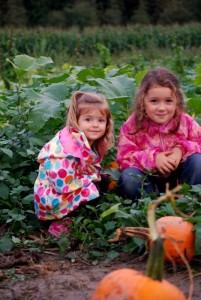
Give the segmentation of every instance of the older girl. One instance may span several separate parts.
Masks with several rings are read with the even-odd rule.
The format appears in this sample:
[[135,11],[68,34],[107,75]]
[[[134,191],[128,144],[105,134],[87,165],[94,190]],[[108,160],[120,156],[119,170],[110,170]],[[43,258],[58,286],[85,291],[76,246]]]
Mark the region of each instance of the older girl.
[[119,183],[123,190],[126,197],[135,200],[141,197],[143,192],[151,194],[152,193],[164,192],[166,183],[169,182],[171,188],[179,183],[186,183],[190,185],[201,184],[201,128],[192,117],[184,112],[184,96],[177,78],[175,74],[164,68],[159,67],[148,72],[144,77],[137,92],[134,104],[133,111],[131,115],[121,128],[118,146],[117,160],[122,171]]

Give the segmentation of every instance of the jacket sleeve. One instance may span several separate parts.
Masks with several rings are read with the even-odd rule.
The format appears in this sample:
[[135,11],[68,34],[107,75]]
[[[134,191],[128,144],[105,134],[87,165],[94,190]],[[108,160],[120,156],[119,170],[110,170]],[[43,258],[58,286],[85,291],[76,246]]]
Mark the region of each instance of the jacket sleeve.
[[143,150],[136,144],[135,139],[135,135],[131,134],[128,133],[128,129],[126,123],[121,127],[120,134],[118,143],[117,156],[117,161],[121,169],[123,170],[129,167],[135,167],[143,171],[146,171],[146,169],[151,169],[152,171],[156,171],[155,161],[156,157],[156,155],[160,152],[158,148],[152,149],[148,148],[150,149]]
[[201,153],[201,127],[191,116],[187,115],[186,114],[184,120],[182,120],[183,125],[182,127],[186,129],[186,133],[185,131],[183,137],[178,140],[175,146],[177,146],[181,149],[182,153],[182,161],[185,161],[186,159],[187,158],[193,154],[197,153]]
[[[88,186],[93,180],[97,179],[97,175],[98,174],[94,173],[90,175],[84,174],[82,169],[80,167],[80,163],[77,162],[76,159],[72,158],[72,156],[69,160],[67,156],[67,158],[55,158],[51,159],[51,158],[46,159],[44,165],[46,173],[47,179],[56,192],[60,194],[63,194],[75,191],[80,188],[82,188]],[[69,161],[70,159],[71,163],[69,165]],[[59,166],[64,166],[62,167],[57,167]]]

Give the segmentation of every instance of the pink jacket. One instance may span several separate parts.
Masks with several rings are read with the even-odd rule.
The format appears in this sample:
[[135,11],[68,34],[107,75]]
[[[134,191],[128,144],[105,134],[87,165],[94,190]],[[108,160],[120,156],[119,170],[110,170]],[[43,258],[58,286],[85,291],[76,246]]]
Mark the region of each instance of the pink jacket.
[[134,114],[130,116],[126,122],[121,126],[117,155],[117,161],[121,169],[123,170],[129,167],[135,167],[145,172],[147,168],[156,171],[155,160],[158,153],[169,150],[177,146],[182,150],[182,163],[191,155],[195,153],[201,153],[201,127],[192,117],[185,113],[182,113],[180,117],[180,123],[178,131],[175,133],[170,133],[170,130],[176,128],[175,119],[172,119],[165,124],[160,125],[155,123],[150,120],[143,124],[145,130],[141,130],[135,133],[137,129],[136,127]]
[[[93,181],[96,180],[101,170],[100,163],[103,157],[100,157],[91,149],[84,133],[73,128],[67,128],[65,127],[55,135],[51,141],[44,145],[39,154],[38,159],[40,164],[39,173],[34,186],[34,197],[35,211],[38,218],[42,220],[60,219],[74,210],[83,202],[87,202],[98,197],[99,197],[99,192]],[[92,174],[88,175],[85,171],[86,165],[93,164],[97,170]]]

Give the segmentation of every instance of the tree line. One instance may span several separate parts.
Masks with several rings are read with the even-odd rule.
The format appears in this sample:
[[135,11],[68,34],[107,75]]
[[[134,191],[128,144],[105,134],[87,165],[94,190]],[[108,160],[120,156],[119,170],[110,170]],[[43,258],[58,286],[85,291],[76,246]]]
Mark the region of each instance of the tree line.
[[81,29],[92,26],[113,25],[146,24],[160,25],[182,24],[190,22],[201,22],[201,0],[162,0],[164,1],[156,0],[81,0],[56,0],[0,0],[0,26],[1,28],[9,26],[18,27],[16,28],[29,27],[31,28],[40,26],[45,27],[68,28],[73,26],[77,26]]

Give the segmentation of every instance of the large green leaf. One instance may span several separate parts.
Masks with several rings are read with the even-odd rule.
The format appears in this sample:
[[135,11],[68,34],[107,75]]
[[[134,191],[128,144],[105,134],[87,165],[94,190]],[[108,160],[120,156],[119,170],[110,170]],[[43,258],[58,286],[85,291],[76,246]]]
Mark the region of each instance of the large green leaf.
[[107,77],[110,77],[117,76],[125,74],[130,75],[131,78],[133,71],[134,67],[131,65],[126,65],[124,66],[120,67],[122,68],[116,68],[115,66],[115,68],[112,66],[107,67],[108,73],[107,72]]
[[14,59],[12,65],[16,68],[21,69],[25,71],[28,71],[34,69],[38,67],[44,66],[47,64],[53,63],[52,59],[48,57],[44,57],[42,56],[37,59],[34,58],[27,55],[16,55]]
[[77,79],[83,82],[87,81],[88,78],[105,78],[105,74],[103,69],[97,68],[87,68],[82,70],[77,73]]
[[30,129],[34,132],[38,132],[46,123],[50,118],[56,118],[59,116],[60,108],[60,104],[61,102],[66,100],[67,90],[67,86],[63,83],[59,83],[57,84],[53,84],[42,90],[41,93],[34,91],[33,89],[29,89],[27,92],[27,98],[29,101],[33,101],[36,103],[31,112],[29,115],[29,125]]
[[[96,82],[98,86],[99,92],[103,93],[106,97],[108,99],[113,99],[118,97],[127,96],[131,98],[133,97],[135,90],[134,78],[129,78],[126,74],[118,76],[104,79],[100,78],[95,78],[91,79],[92,80]],[[90,78],[89,80],[87,81],[90,81]]]

